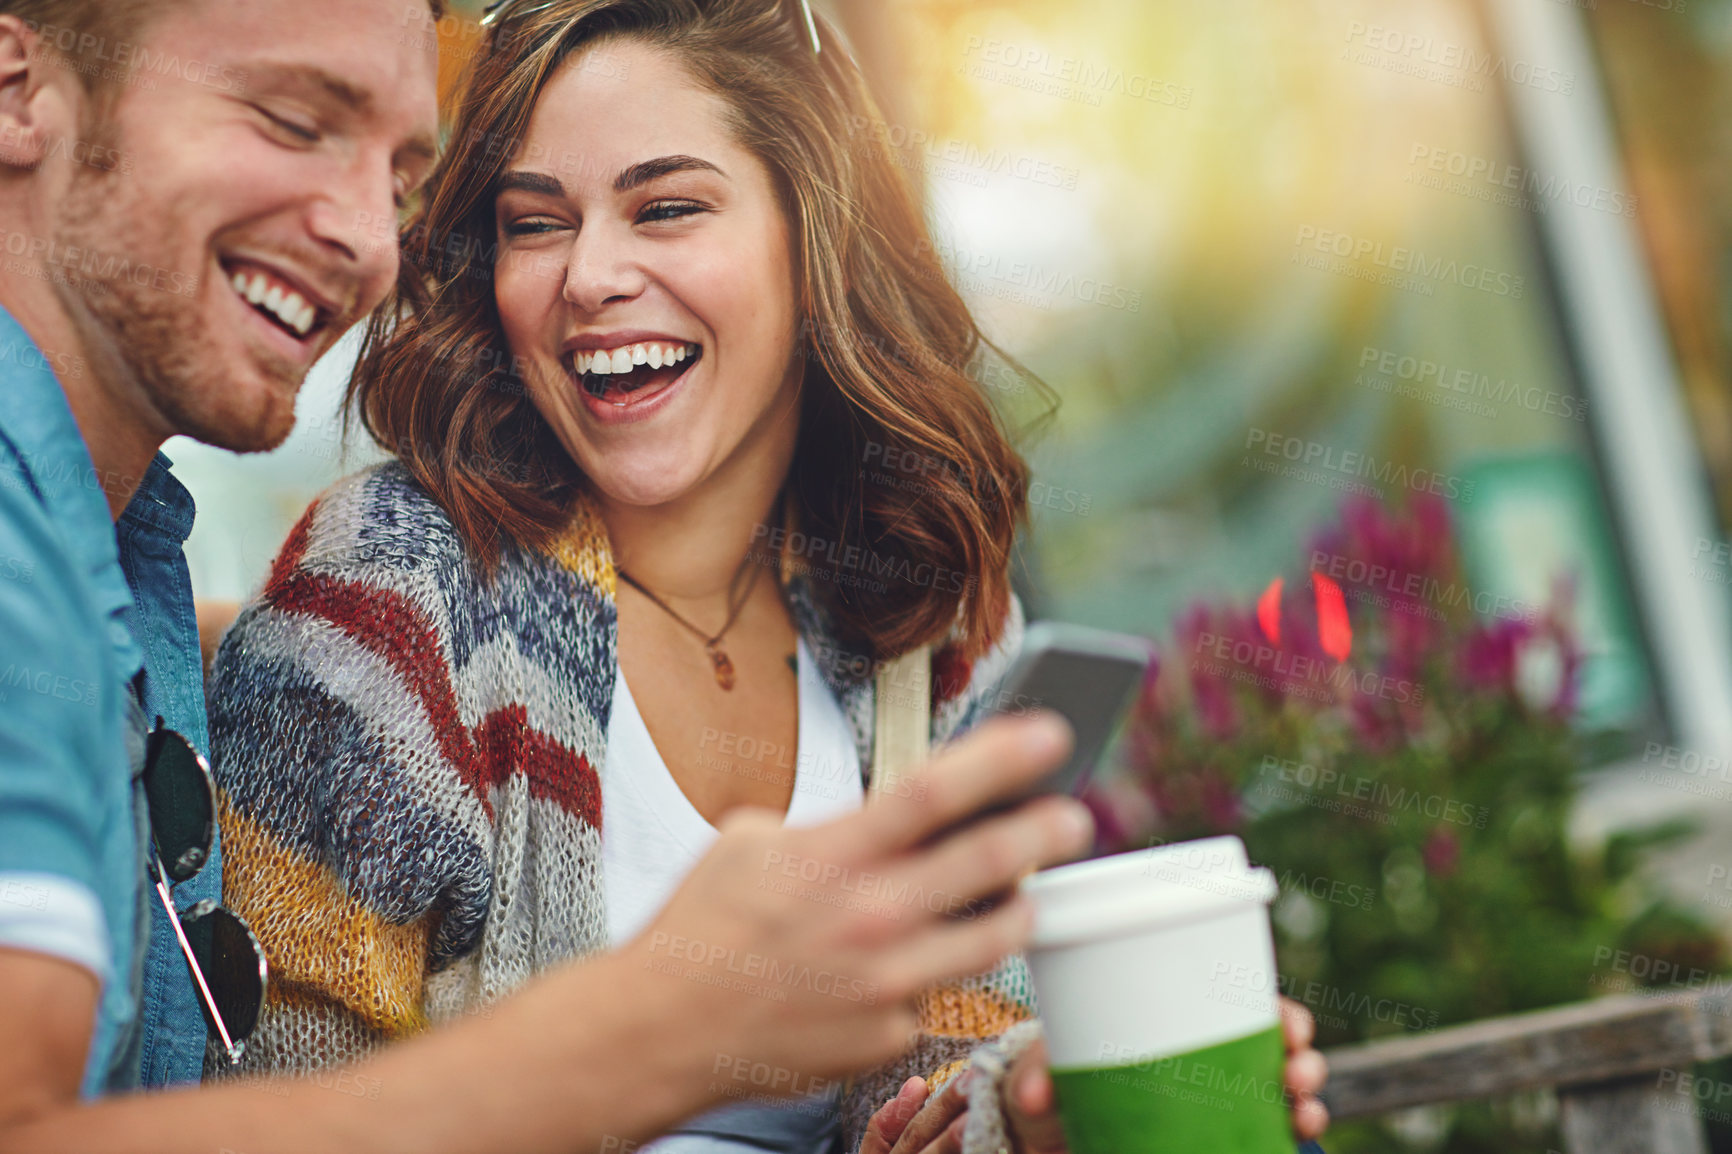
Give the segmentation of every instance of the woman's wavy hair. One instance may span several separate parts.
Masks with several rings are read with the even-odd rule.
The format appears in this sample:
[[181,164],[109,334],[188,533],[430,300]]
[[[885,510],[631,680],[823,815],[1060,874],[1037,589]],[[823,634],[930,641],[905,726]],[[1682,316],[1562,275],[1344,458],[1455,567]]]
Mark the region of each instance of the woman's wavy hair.
[[966,656],[990,648],[1008,611],[1010,551],[1026,512],[1028,471],[977,379],[998,350],[986,341],[946,274],[859,71],[828,24],[820,24],[821,53],[814,53],[797,5],[767,0],[519,0],[487,31],[462,83],[449,143],[402,235],[403,263],[394,298],[372,317],[348,400],[366,428],[438,500],[485,567],[496,565],[503,537],[529,549],[545,548],[567,527],[583,477],[537,412],[507,349],[494,299],[495,184],[523,137],[542,89],[570,57],[604,39],[627,38],[673,53],[703,86],[725,99],[739,140],[768,166],[789,224],[802,322],[797,353],[805,362],[801,426],[786,495],[787,516],[752,544],[778,548],[780,563],[806,569],[841,638],[882,659],[956,632]]

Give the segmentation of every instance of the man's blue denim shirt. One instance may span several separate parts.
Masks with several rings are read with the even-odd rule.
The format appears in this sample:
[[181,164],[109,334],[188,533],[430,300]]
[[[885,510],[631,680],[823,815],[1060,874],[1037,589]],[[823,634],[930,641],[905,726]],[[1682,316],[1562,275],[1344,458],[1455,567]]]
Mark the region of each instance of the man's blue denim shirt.
[[[207,1030],[173,932],[159,901],[145,888],[142,810],[135,784],[139,725],[158,716],[206,753],[208,738],[196,621],[183,545],[194,521],[193,501],[158,454],[118,523],[112,521],[102,482],[129,484],[130,478],[99,478],[57,377],[90,371],[68,353],[42,351],[9,314],[0,309],[0,944],[65,958],[97,974],[102,997],[80,1092],[85,1096],[198,1080]],[[178,907],[220,896],[220,853],[204,870],[173,891]]]

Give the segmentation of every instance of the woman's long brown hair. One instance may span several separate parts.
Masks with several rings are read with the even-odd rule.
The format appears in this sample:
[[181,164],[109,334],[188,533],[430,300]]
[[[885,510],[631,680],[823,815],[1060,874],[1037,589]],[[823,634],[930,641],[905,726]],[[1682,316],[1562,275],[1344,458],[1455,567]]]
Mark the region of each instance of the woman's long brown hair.
[[528,549],[545,548],[567,525],[583,477],[534,407],[508,352],[494,299],[495,183],[523,139],[541,90],[566,60],[604,38],[627,37],[674,53],[701,84],[727,101],[738,138],[765,163],[777,185],[792,237],[802,322],[798,354],[805,359],[801,430],[788,482],[797,534],[767,533],[754,543],[805,569],[843,639],[885,659],[957,630],[965,657],[990,647],[1008,611],[1010,550],[1025,516],[1028,472],[976,378],[990,347],[947,277],[861,76],[829,25],[821,26],[822,53],[813,54],[805,29],[779,0],[557,0],[539,7],[532,0],[520,18],[507,11],[483,40],[462,85],[450,142],[401,238],[403,263],[395,298],[372,317],[349,397],[367,430],[439,501],[485,566],[497,562],[502,536]]

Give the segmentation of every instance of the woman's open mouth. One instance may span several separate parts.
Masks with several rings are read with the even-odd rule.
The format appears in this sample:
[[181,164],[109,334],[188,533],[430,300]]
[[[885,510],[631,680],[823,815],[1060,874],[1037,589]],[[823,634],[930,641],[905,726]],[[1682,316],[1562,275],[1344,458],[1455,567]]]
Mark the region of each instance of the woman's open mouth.
[[690,343],[642,342],[604,350],[580,350],[567,354],[565,361],[567,371],[590,396],[601,402],[622,408],[640,403],[664,390],[687,372],[702,357],[702,346]]

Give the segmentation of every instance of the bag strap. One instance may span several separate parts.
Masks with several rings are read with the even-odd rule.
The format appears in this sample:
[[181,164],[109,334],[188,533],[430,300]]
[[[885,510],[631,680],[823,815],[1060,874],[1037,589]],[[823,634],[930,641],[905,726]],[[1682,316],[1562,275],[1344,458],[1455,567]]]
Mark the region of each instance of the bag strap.
[[875,677],[875,706],[872,787],[873,792],[885,792],[925,762],[930,752],[931,700],[931,645],[923,645],[881,665]]

